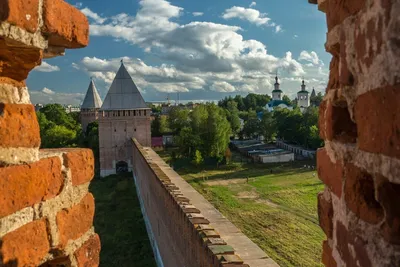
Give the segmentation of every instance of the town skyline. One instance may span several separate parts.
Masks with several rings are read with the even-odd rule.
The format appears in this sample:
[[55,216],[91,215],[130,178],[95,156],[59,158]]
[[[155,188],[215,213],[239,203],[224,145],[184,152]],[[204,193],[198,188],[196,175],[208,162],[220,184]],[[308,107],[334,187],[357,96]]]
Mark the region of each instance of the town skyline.
[[[87,48],[80,50],[69,50],[66,57],[45,60],[28,78],[27,83],[31,90],[31,99],[33,103],[56,103],[78,105],[82,103],[90,81],[90,77],[94,77],[100,95],[103,100],[122,58],[128,70],[147,102],[165,101],[168,92],[173,100],[179,91],[181,101],[216,101],[230,95],[245,95],[249,93],[272,94],[275,72],[279,71],[281,87],[285,94],[294,99],[304,77],[307,87],[311,91],[314,86],[318,93],[326,88],[328,66],[323,62],[329,62],[330,56],[323,50],[324,36],[326,29],[325,17],[312,6],[290,0],[277,6],[267,1],[232,1],[210,5],[209,1],[202,3],[187,3],[180,1],[150,0],[122,1],[117,5],[111,7],[106,2],[80,1],[69,1],[89,17],[90,29],[90,42]],[[146,34],[136,28],[146,25]],[[154,17],[158,18],[157,23],[151,22]],[[288,5],[292,6],[290,10],[283,7]]]

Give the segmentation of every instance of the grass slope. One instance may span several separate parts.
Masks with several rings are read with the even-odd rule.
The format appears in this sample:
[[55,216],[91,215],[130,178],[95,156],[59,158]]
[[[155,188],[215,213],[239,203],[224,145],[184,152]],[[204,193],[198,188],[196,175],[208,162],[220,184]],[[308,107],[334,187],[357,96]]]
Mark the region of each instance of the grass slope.
[[[177,170],[192,186],[206,197],[209,201],[281,266],[321,266],[321,245],[324,235],[318,224],[317,209],[317,193],[323,190],[323,184],[317,179],[316,172],[304,168],[304,164],[314,164],[310,162],[298,162],[283,164],[252,164],[240,163],[240,158],[236,154],[235,162],[229,166],[196,168],[190,165]],[[160,152],[161,156],[168,161],[170,156],[165,152]],[[245,183],[248,177],[250,183]]]
[[90,191],[95,196],[96,208],[94,222],[95,230],[99,234],[101,241],[101,245],[100,266],[109,267],[115,266],[144,267],[156,267],[153,254],[147,234],[144,221],[141,213],[140,206],[137,196],[134,182],[131,174],[123,175],[118,175],[111,176],[101,179],[96,179],[91,182]]

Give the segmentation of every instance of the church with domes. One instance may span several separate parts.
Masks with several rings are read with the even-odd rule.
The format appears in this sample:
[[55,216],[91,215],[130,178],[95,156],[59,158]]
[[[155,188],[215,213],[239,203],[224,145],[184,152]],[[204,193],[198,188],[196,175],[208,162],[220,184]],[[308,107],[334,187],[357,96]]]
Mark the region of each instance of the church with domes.
[[280,85],[278,81],[278,77],[276,74],[275,80],[274,89],[272,92],[272,100],[268,103],[267,104],[265,108],[270,112],[275,111],[273,110],[279,107],[280,108],[284,108],[292,110],[293,108],[292,106],[288,105],[282,100],[283,96],[283,92],[280,88]]

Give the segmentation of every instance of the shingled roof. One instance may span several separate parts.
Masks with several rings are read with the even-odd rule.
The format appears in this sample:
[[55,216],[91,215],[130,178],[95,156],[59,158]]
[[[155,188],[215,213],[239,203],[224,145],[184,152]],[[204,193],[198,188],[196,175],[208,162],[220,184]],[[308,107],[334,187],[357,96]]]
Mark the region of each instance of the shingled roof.
[[102,101],[99,95],[94,82],[95,81],[91,80],[85,97],[83,102],[81,106],[81,109],[86,109],[101,108],[102,104]]
[[121,65],[113,81],[102,106],[100,110],[127,110],[148,108],[145,102],[138,89],[122,62]]

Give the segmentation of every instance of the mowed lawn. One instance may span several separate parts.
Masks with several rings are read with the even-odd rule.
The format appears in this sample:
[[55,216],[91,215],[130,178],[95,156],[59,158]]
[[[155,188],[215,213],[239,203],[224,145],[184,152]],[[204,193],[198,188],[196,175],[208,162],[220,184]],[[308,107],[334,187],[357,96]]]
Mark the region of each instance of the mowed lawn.
[[90,192],[94,195],[96,204],[94,221],[95,231],[100,235],[101,243],[100,266],[109,267],[144,267],[156,267],[156,265],[149,239],[147,235],[146,229],[135,187],[134,181],[131,173],[124,175],[114,175],[103,178],[95,178],[90,185]]
[[[228,166],[198,168],[191,166],[182,167],[176,171],[202,194],[220,211],[281,266],[321,266],[321,244],[325,237],[318,224],[317,205],[317,193],[323,190],[323,184],[318,179],[315,171],[304,167],[304,165],[316,165],[312,162],[299,162],[280,164],[263,164],[241,163],[236,154],[236,160]],[[159,152],[164,159],[169,161],[169,156],[167,152]]]

